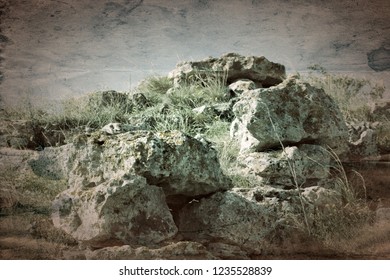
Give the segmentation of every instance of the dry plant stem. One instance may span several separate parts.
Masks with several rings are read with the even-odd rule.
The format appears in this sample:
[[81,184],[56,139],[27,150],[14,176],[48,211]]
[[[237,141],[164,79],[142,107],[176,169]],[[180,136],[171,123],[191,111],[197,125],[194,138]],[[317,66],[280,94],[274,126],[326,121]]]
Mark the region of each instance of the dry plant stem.
[[[301,187],[298,182],[295,165],[294,161],[293,163],[287,156],[287,161],[291,175],[292,175],[294,183],[295,186],[298,191],[298,195],[300,202],[304,219],[305,224],[308,234],[311,235],[311,231],[307,216],[307,214],[305,208],[301,191]],[[280,144],[282,148],[284,154],[288,154],[285,151],[285,147],[280,138],[279,134],[278,134],[274,123],[271,117],[268,106],[264,104],[270,121],[271,125]]]

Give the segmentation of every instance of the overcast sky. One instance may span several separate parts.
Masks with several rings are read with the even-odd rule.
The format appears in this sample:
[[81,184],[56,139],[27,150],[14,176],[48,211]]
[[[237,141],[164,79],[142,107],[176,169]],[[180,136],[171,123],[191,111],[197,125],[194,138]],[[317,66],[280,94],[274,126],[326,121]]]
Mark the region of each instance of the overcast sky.
[[0,87],[1,93],[9,99],[15,99],[26,94],[31,97],[55,99],[78,95],[97,90],[113,89],[124,91],[137,84],[140,79],[152,74],[167,74],[180,60],[200,59],[210,56],[218,56],[227,52],[237,52],[241,54],[264,56],[270,60],[284,64],[289,72],[304,72],[311,64],[319,64],[331,71],[359,73],[383,80],[390,80],[388,71],[376,72],[367,65],[367,53],[380,48],[390,48],[390,0],[369,1],[365,0],[306,0],[184,0],[180,1],[162,0],[114,0],[110,1],[96,0],[29,0],[12,0],[1,20],[2,34],[9,39],[2,54],[4,79]]

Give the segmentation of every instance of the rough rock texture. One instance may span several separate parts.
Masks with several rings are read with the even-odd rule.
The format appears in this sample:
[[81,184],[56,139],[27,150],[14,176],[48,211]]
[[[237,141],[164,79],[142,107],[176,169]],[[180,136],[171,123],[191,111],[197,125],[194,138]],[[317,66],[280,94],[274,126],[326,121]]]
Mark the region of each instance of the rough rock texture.
[[259,87],[268,87],[273,86],[281,82],[285,79],[285,67],[282,65],[268,61],[265,57],[248,56],[248,57],[233,53],[229,53],[217,58],[209,58],[199,61],[180,62],[174,70],[169,73],[169,77],[173,79],[175,87],[178,87],[183,84],[197,80],[201,77],[204,78],[210,74],[222,77],[226,74],[227,85],[241,79],[248,79],[254,82]]
[[256,87],[255,83],[253,81],[249,80],[248,79],[244,80],[241,79],[233,83],[228,86],[229,90],[234,94],[231,95],[235,96],[239,96],[246,91],[250,90],[254,90]]
[[95,260],[162,260],[160,259],[169,260],[205,260],[218,259],[205,249],[205,247],[199,243],[183,241],[171,244],[154,249],[145,247],[133,248],[129,245],[110,247],[92,251],[87,251],[86,255],[86,259]]
[[213,240],[224,243],[231,244],[243,249],[247,252],[254,253],[261,253],[262,242],[278,223],[274,218],[275,213],[267,207],[250,201],[232,192],[227,192],[219,192],[207,198],[188,204],[181,210],[179,220],[179,232],[187,239],[196,241],[209,240]]
[[231,127],[231,136],[240,140],[241,151],[264,151],[268,149],[282,148],[280,142],[287,146],[308,143],[329,146],[336,151],[337,155],[347,152],[347,128],[341,113],[335,102],[320,89],[314,87],[307,83],[302,82],[297,77],[293,76],[274,87],[263,89],[250,90],[243,93],[240,100],[234,105],[233,110],[236,118]]
[[165,197],[161,188],[147,184],[145,178],[134,176],[130,179],[112,179],[93,188],[71,188],[61,193],[53,203],[53,213],[52,218],[55,226],[61,228],[78,240],[85,241],[93,246],[101,247],[105,245],[124,244],[143,244],[158,243],[175,235],[177,230],[171,214],[165,201]]
[[203,195],[230,188],[231,182],[221,171],[216,151],[210,147],[206,146],[194,138],[177,131],[156,133],[145,131],[134,131],[111,136],[98,133],[90,137],[81,137],[75,144],[77,152],[71,160],[74,167],[70,170],[69,185],[77,187],[94,187],[105,181],[115,178],[120,178],[126,175],[135,174],[145,177],[149,184],[162,187],[166,195],[178,195],[192,196]]
[[28,162],[29,166],[35,174],[41,177],[57,180],[62,179],[68,180],[70,170],[72,167],[73,161],[73,157],[77,152],[73,144],[68,144],[58,147],[47,147],[43,150],[36,153],[34,157],[29,158]]
[[181,210],[178,225],[180,234],[186,239],[202,243],[208,243],[207,249],[215,256],[225,259],[234,258],[245,259],[254,254],[261,254],[274,238],[284,238],[277,235],[293,231],[292,227],[296,226],[295,218],[302,215],[302,202],[306,210],[309,224],[315,223],[315,218],[312,214],[317,210],[329,207],[340,207],[340,194],[335,190],[331,190],[318,186],[302,189],[302,201],[299,198],[297,189],[284,190],[264,185],[250,189],[233,189],[229,191],[217,193],[209,197],[188,204]]
[[[168,132],[154,133],[146,131],[136,131],[119,134],[107,135],[101,132],[94,133],[90,136],[82,135],[72,143],[63,148],[68,160],[63,166],[56,169],[58,174],[68,171],[68,183],[70,188],[59,195],[53,203],[53,221],[55,226],[61,228],[77,239],[96,247],[119,244],[154,244],[170,238],[176,234],[177,229],[169,208],[185,203],[195,197],[205,195],[230,188],[231,182],[221,171],[215,150],[199,141],[180,132]],[[41,157],[41,162],[55,158],[55,153],[49,153]],[[41,170],[46,168],[36,168]]]
[[255,83],[253,81],[249,80],[248,79],[244,80],[241,79],[233,83],[228,86],[229,90],[235,94],[232,95],[237,96],[239,96],[246,91],[250,90],[254,90],[256,87]]
[[322,147],[317,145],[308,145],[304,144],[299,147],[286,147],[284,151],[280,150],[243,154],[239,156],[238,161],[242,168],[242,173],[260,176],[263,183],[274,185],[279,185],[282,187],[296,187],[296,183],[300,186],[316,184],[329,177],[330,155],[328,151]]

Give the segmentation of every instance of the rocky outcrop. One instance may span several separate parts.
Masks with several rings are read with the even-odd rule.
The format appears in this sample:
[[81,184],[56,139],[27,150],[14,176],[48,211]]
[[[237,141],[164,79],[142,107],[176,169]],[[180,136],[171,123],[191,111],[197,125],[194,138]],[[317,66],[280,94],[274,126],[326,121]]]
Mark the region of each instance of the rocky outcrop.
[[93,187],[108,180],[134,174],[145,177],[149,184],[162,187],[166,196],[179,194],[191,197],[200,195],[204,195],[218,191],[229,189],[230,182],[220,169],[216,151],[210,147],[206,146],[196,139],[178,131],[167,132],[133,131],[112,136],[99,133],[95,133],[91,137],[81,136],[74,144],[77,151],[70,159],[73,163],[73,167],[70,171],[69,180],[70,186],[85,188]]
[[210,197],[199,200],[185,206],[180,212],[179,225],[179,231],[182,236],[187,239],[196,241],[205,240],[214,240],[220,242],[237,246],[247,252],[252,253],[260,253],[265,239],[273,230],[278,223],[275,219],[276,213],[271,211],[270,209],[262,205],[254,203],[232,192],[219,192]]
[[201,81],[211,75],[212,76],[222,77],[226,79],[228,85],[238,80],[244,79],[248,79],[254,82],[259,87],[268,87],[276,85],[282,82],[285,78],[285,68],[283,65],[271,62],[264,57],[249,56],[247,57],[234,53],[229,53],[217,58],[209,58],[199,61],[194,61],[182,62],[177,65],[176,68],[169,73],[169,78],[173,79],[175,88],[187,83]]
[[187,240],[208,244],[207,248],[216,256],[227,259],[233,255],[237,258],[245,259],[252,255],[261,255],[264,249],[281,236],[277,236],[279,232],[287,235],[293,232],[292,227],[295,223],[294,219],[305,213],[308,225],[313,228],[317,220],[315,214],[319,209],[336,208],[341,207],[341,199],[339,191],[318,186],[308,187],[302,190],[294,189],[284,190],[265,185],[247,189],[234,189],[195,201],[187,205],[181,210],[179,222],[179,233]]
[[336,151],[337,154],[344,154],[347,150],[347,129],[341,113],[334,101],[320,89],[314,87],[307,83],[300,81],[298,77],[293,76],[276,86],[271,88],[250,90],[243,93],[239,101],[234,105],[233,110],[236,117],[231,127],[231,136],[240,142],[241,151],[256,152],[265,151],[269,149],[280,149],[282,144],[285,146],[291,145],[310,144],[316,144],[329,147]]
[[318,145],[312,145],[302,144],[299,148],[295,146],[287,147],[283,150],[279,150],[264,152],[244,153],[239,156],[238,161],[244,174],[249,174],[260,177],[258,181],[269,185],[278,186],[282,188],[289,188],[299,186],[308,186],[317,185],[322,181],[327,179],[330,174],[330,167],[331,157],[329,152],[324,148]]
[[55,226],[60,227],[75,238],[96,247],[119,244],[154,244],[173,237],[177,230],[171,211],[198,196],[204,196],[215,192],[229,189],[231,185],[230,180],[221,171],[215,150],[199,141],[180,132],[166,132],[154,133],[146,131],[134,131],[125,133],[110,135],[100,132],[94,133],[90,136],[82,135],[66,149],[68,163],[63,169],[68,170],[68,181],[70,188],[59,195],[53,203],[53,221]]
[[55,226],[61,228],[78,240],[83,241],[94,247],[101,247],[122,244],[149,244],[158,243],[175,235],[177,230],[169,209],[165,201],[163,190],[159,187],[148,185],[144,177],[132,176],[132,178],[113,179],[92,188],[71,188],[60,194],[53,203],[53,211],[52,218]]
[[[121,106],[135,113],[101,127],[81,127],[68,144],[57,147],[48,147],[30,157],[26,164],[36,176],[50,180],[67,181],[68,188],[57,196],[52,204],[52,220],[55,227],[87,247],[87,253],[80,253],[84,259],[247,259],[263,253],[272,242],[279,240],[300,222],[301,230],[315,226],[318,211],[342,207],[340,184],[331,178],[337,171],[338,156],[345,156],[350,146],[360,153],[371,154],[369,145],[375,137],[372,125],[363,129],[355,124],[346,124],[335,102],[320,89],[316,88],[294,76],[285,79],[284,66],[270,62],[263,57],[245,57],[235,54],[228,54],[218,58],[212,58],[201,61],[181,63],[170,75],[177,87],[195,80],[198,86],[209,77],[225,77],[229,90],[221,102],[193,108],[191,113],[200,119],[207,118],[231,122],[231,138],[240,145],[233,176],[237,187],[233,188],[231,179],[223,174],[214,145],[201,131],[194,137],[178,131],[155,131],[158,120],[149,115],[137,114],[153,104],[141,93],[122,94],[114,91],[101,92],[87,97],[88,110]],[[6,208],[15,205],[14,193],[0,189],[0,207]],[[172,104],[163,103],[160,111],[167,111]],[[171,88],[168,92],[179,94],[181,88]]]
[[142,246],[143,247],[133,248],[128,245],[104,248],[102,249],[92,251],[90,250],[86,252],[86,259],[95,260],[162,260],[160,259],[169,260],[207,260],[218,259],[208,251],[202,244],[194,242],[183,241],[163,246],[159,248],[150,248]]

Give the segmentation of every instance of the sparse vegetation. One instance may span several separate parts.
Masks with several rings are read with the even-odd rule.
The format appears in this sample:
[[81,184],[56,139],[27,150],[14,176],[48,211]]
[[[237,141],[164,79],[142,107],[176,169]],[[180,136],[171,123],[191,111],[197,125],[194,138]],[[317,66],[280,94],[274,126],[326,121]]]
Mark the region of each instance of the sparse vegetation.
[[[200,134],[209,140],[218,152],[222,169],[232,180],[235,187],[249,188],[258,183],[253,177],[240,175],[236,160],[239,153],[238,143],[230,139],[229,132],[231,119],[213,106],[217,103],[230,106],[227,96],[228,91],[225,85],[226,79],[222,77],[199,77],[194,82],[177,88],[172,88],[172,81],[166,77],[150,77],[130,93],[108,93],[100,92],[64,101],[60,108],[44,109],[37,109],[28,102],[25,109],[8,110],[7,117],[19,119],[27,119],[39,127],[54,127],[66,131],[82,127],[98,129],[111,122],[119,122],[132,125],[135,121],[143,123],[149,128],[156,131],[169,130],[180,130],[193,136]],[[299,197],[303,216],[293,218],[295,229],[300,229],[311,238],[329,248],[337,249],[344,240],[363,239],[362,243],[371,241],[362,236],[360,229],[364,227],[369,228],[373,221],[373,213],[369,209],[367,202],[356,193],[356,186],[351,185],[341,162],[334,153],[330,152],[335,163],[333,171],[337,180],[333,189],[338,190],[340,195],[340,205],[329,205],[325,207],[316,207],[310,211],[306,211],[307,204],[303,197]],[[73,243],[48,225],[47,217],[50,212],[50,204],[53,199],[64,187],[64,182],[56,180],[47,180],[31,174],[13,178],[13,171],[1,173],[0,180],[3,184],[1,196],[3,206],[7,204],[3,209],[16,213],[28,210],[44,216],[36,224],[39,229],[35,231],[40,237],[53,242]],[[305,78],[323,89],[338,102],[346,120],[355,120],[376,121],[375,116],[372,116],[369,105],[371,101],[380,98],[384,92],[383,88],[372,84],[366,80],[328,74],[325,69],[314,65],[312,70],[318,70],[322,73]],[[389,146],[389,119],[385,121],[378,133],[382,146]],[[141,93],[146,98],[141,101],[135,100],[134,95]],[[295,179],[296,189],[301,193],[301,187]],[[294,164],[290,163],[290,169],[294,178]],[[352,250],[349,242],[343,250]]]
[[383,95],[385,88],[377,84],[373,84],[370,80],[362,78],[358,78],[346,75],[332,74],[327,72],[326,69],[318,65],[315,65],[308,68],[316,71],[320,73],[312,73],[303,78],[315,86],[324,89],[325,93],[332,97],[337,103],[347,121],[377,121],[371,113],[371,107],[373,103],[383,97]]

